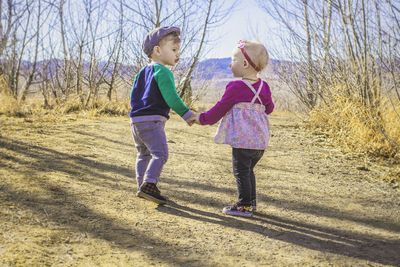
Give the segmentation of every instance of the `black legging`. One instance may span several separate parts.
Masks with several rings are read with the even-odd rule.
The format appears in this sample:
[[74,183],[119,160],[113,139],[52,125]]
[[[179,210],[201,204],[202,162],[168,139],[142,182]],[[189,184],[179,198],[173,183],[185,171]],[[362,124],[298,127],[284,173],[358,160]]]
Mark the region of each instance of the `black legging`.
[[236,179],[237,186],[238,190],[238,202],[243,205],[250,205],[252,200],[256,200],[256,182],[254,172],[253,170],[255,166],[262,157],[264,153],[264,150],[245,149],[237,148],[233,148],[232,151],[233,173]]

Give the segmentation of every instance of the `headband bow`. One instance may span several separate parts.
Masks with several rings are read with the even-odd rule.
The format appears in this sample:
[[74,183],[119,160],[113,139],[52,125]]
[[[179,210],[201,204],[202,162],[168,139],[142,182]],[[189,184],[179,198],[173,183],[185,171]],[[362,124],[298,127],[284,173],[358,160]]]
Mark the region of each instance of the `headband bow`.
[[249,55],[247,53],[245,49],[245,41],[241,40],[238,43],[238,47],[241,51],[245,58],[254,69],[258,72],[261,70],[254,64],[254,63],[251,59]]

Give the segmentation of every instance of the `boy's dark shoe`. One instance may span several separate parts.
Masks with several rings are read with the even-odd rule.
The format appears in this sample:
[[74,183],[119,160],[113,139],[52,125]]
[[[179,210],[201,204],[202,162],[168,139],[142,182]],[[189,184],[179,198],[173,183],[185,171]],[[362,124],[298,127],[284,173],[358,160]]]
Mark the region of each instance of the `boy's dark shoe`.
[[144,182],[141,186],[138,192],[137,191],[137,196],[143,198],[147,200],[152,201],[158,204],[165,204],[167,201],[167,199],[163,196],[160,194],[160,191],[157,187],[155,183],[150,183]]
[[243,205],[239,203],[237,203],[231,206],[224,207],[222,212],[225,214],[235,216],[248,217],[252,217],[253,215],[252,211],[251,210],[251,205]]

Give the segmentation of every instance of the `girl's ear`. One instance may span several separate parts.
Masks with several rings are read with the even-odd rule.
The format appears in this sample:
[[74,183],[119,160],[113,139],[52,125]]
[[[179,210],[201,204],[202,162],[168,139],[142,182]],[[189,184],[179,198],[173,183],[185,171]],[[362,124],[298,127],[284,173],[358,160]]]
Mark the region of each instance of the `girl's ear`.
[[249,64],[247,60],[245,58],[243,62],[243,67],[246,68],[250,65]]

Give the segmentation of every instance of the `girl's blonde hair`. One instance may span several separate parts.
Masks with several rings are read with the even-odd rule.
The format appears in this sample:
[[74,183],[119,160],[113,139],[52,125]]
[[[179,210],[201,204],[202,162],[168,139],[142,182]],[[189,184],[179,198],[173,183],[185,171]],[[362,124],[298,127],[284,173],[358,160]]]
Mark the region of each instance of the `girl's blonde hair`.
[[252,41],[244,40],[245,41],[240,41],[244,43],[244,48],[250,57],[252,62],[256,65],[259,70],[262,71],[268,64],[269,59],[269,55],[267,50],[265,46],[261,43],[256,41]]

